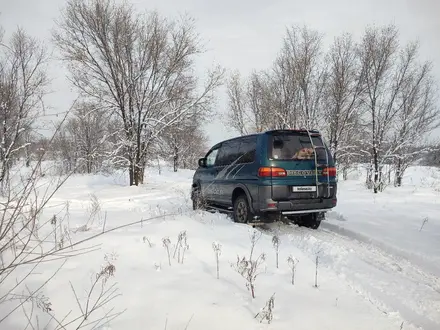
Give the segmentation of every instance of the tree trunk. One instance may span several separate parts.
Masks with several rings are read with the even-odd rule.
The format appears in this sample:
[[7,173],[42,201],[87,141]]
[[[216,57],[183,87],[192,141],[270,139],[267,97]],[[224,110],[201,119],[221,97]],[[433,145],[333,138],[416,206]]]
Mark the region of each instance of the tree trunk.
[[379,174],[378,187],[378,191],[381,192],[384,190],[384,186],[383,169],[383,165],[379,167]]
[[178,149],[175,145],[174,150],[174,172],[177,172],[178,168]]
[[142,166],[139,170],[139,183],[142,184],[144,183],[144,178],[145,166]]
[[403,177],[402,168],[402,162],[399,158],[396,170],[396,181],[395,179],[396,185],[397,187],[401,187],[402,183],[402,175]]
[[392,172],[391,168],[392,168],[390,164],[388,167],[388,174],[387,176],[388,184],[392,183],[391,182],[391,172]]
[[25,165],[26,167],[30,167],[31,159],[29,150],[29,146],[26,146],[25,149],[25,156],[26,160]]
[[87,158],[87,173],[90,174],[92,173],[92,161],[90,156],[88,153]]
[[374,172],[374,176],[373,185],[374,193],[378,193],[379,177],[379,172],[378,155],[376,146],[373,146],[373,154]]
[[140,176],[139,173],[139,169],[135,164],[133,169],[134,181],[134,185],[138,186],[139,184],[139,180]]
[[370,163],[367,170],[366,183],[366,184],[369,190],[370,189],[372,188],[372,177],[373,167],[372,163]]
[[132,160],[130,160],[129,171],[129,184],[130,186],[134,185],[134,168]]
[[337,165],[337,157],[338,151],[337,153],[338,147],[338,142],[336,139],[334,142],[334,147],[333,160],[335,165]]
[[136,164],[133,164],[133,175],[134,185],[139,186],[139,184],[143,184],[144,182],[144,168]]
[[3,182],[4,181],[6,176],[7,168],[8,165],[6,160],[5,159],[2,163],[2,168],[0,172],[0,182]]

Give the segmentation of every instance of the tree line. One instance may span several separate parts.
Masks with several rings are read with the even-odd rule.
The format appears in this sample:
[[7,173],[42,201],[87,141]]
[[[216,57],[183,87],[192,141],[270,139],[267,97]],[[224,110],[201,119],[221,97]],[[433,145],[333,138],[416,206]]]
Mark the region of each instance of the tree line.
[[66,118],[59,122],[58,133],[54,138],[43,138],[26,141],[27,132],[35,131],[38,120],[43,114],[43,97],[48,91],[47,67],[49,58],[47,48],[21,30],[12,35],[9,42],[1,43],[2,58],[0,70],[0,94],[3,119],[0,181],[14,160],[23,155],[22,151],[28,147],[37,152],[43,148],[50,159],[62,160],[64,172],[73,170],[82,173],[92,173],[106,166],[128,168],[130,185],[137,185],[143,182],[144,169],[156,154],[175,160],[175,166],[193,167],[196,159],[206,151],[206,137],[201,127],[213,111],[216,89],[222,82],[224,71],[221,67],[214,67],[207,72],[203,80],[196,74],[196,60],[203,50],[192,19],[186,16],[171,20],[161,16],[156,12],[138,13],[129,3],[120,4],[112,0],[69,0],[62,11],[53,31],[53,41],[69,71],[69,79],[79,96]]
[[438,92],[432,69],[432,63],[420,60],[418,42],[401,44],[397,27],[393,25],[367,27],[359,41],[347,32],[335,38],[328,50],[323,47],[323,34],[306,26],[295,26],[288,28],[280,50],[271,67],[266,70],[254,71],[248,76],[244,77],[237,71],[230,75],[227,84],[229,107],[226,123],[242,135],[272,129],[301,128],[316,128],[323,132],[331,150],[333,158],[346,177],[348,169],[356,163],[370,164],[367,179],[368,186],[376,192],[381,191],[387,183],[385,167],[391,168],[395,173],[395,185],[400,186],[404,172],[412,162],[426,155],[433,160],[432,153],[438,153],[438,148],[426,142],[427,135],[439,126]]
[[[171,160],[175,168],[195,168],[198,159],[209,148],[203,126],[215,113],[215,92],[224,83],[225,70],[219,66],[211,68],[202,79],[196,73],[197,58],[204,51],[192,17],[182,16],[177,19],[168,19],[155,12],[138,13],[132,5],[111,0],[69,0],[60,15],[52,32],[53,42],[68,70],[70,82],[79,95],[66,116],[56,126],[57,135],[47,138],[38,136],[39,120],[44,113],[44,97],[49,91],[50,82],[47,72],[50,56],[43,44],[19,29],[6,42],[0,34],[0,107],[1,111],[0,182],[5,183],[11,165],[20,158],[28,163],[44,151],[46,157],[60,163],[63,172],[91,173],[117,168],[128,169],[130,186],[143,183],[145,166],[161,158]],[[401,44],[397,27],[390,25],[367,28],[359,41],[348,33],[338,36],[328,48],[324,47],[323,34],[306,26],[293,26],[287,29],[277,56],[268,70],[254,71],[244,78],[237,70],[227,78],[228,109],[226,124],[242,134],[280,128],[318,128],[324,133],[333,157],[345,177],[355,163],[370,164],[367,184],[376,192],[383,189],[386,179],[385,166],[395,171],[395,184],[399,185],[408,166],[426,153],[426,162],[434,163],[439,149],[426,143],[429,133],[439,126],[438,93],[431,62],[420,60],[418,42]]]

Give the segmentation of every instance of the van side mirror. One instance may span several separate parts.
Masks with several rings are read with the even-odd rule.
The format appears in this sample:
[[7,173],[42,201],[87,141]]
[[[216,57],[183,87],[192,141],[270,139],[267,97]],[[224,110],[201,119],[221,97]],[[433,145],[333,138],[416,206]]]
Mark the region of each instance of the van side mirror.
[[206,158],[200,158],[198,161],[199,168],[200,167],[206,167]]

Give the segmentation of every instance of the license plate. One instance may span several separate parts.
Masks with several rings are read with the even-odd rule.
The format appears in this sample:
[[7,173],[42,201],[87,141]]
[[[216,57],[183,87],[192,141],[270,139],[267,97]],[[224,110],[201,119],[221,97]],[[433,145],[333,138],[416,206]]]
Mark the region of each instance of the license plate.
[[292,186],[293,192],[312,192],[316,191],[316,186]]

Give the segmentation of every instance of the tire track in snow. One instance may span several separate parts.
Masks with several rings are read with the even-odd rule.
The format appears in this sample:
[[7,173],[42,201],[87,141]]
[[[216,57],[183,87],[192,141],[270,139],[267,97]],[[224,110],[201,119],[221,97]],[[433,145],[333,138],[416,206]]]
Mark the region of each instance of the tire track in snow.
[[328,222],[323,222],[321,225],[322,230],[327,231],[333,232],[341,236],[345,236],[356,240],[366,244],[370,244],[389,254],[399,258],[404,259],[424,270],[424,272],[428,273],[438,278],[437,265],[434,265],[435,261],[430,259],[426,258],[426,256],[415,253],[411,253],[402,250],[380,241],[372,238],[368,236],[332,223]]
[[397,312],[409,323],[427,330],[440,330],[440,280],[435,276],[423,270],[409,260],[394,254],[392,250],[385,248],[368,238],[350,231],[333,231],[335,227],[325,223],[320,230],[312,230],[292,225],[281,225],[271,224],[260,229],[288,237],[289,241],[312,259],[318,254],[320,258],[320,264],[331,269],[340,276],[345,278],[352,287],[375,305],[378,309],[387,314]]

